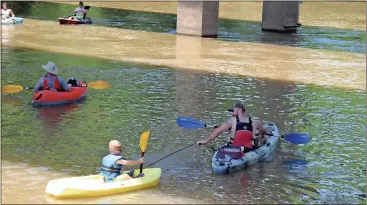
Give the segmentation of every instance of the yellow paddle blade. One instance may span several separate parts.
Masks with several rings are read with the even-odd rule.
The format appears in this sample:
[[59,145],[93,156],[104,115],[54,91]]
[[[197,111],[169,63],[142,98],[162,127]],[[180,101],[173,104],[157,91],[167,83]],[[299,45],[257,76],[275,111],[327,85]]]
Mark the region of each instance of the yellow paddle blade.
[[88,87],[96,89],[106,89],[110,86],[109,85],[108,83],[104,81],[98,80],[99,81],[94,81],[87,84],[88,86]]
[[142,133],[140,137],[140,146],[141,152],[145,152],[147,145],[150,134],[150,131],[146,131]]
[[2,88],[2,93],[17,93],[22,91],[25,89],[22,86],[18,85],[8,85]]

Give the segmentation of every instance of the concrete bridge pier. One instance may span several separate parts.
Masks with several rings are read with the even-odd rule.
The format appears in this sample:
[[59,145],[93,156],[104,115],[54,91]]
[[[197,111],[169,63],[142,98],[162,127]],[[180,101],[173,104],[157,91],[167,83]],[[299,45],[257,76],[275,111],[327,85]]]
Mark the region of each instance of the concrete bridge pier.
[[217,37],[218,26],[219,6],[219,1],[202,1],[198,2],[192,1],[193,2],[183,1],[177,3],[177,24],[176,26],[177,30],[177,34],[189,35],[205,37]]
[[[176,26],[177,30],[177,34],[198,36],[205,37],[217,37],[217,35],[219,24],[219,1],[179,1],[177,4],[177,22]],[[295,32],[301,24],[298,23],[299,19],[300,1],[263,1],[262,21],[261,28],[264,31],[287,32]]]
[[264,1],[263,3],[262,20],[261,29],[264,31],[287,32],[295,32],[301,24],[297,23],[299,22],[299,9],[300,1]]

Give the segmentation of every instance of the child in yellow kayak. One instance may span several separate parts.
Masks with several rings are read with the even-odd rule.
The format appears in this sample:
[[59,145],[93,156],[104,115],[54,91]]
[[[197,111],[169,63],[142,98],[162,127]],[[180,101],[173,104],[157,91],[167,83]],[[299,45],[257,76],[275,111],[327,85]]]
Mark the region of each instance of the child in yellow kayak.
[[[120,171],[122,170],[122,165],[130,166],[139,165],[144,163],[144,161],[143,157],[138,160],[125,160],[123,156],[121,156],[122,147],[121,143],[117,140],[113,140],[109,142],[109,148],[110,154],[106,156],[102,159],[102,170],[100,174],[103,178],[104,183],[105,182],[112,182],[116,177],[120,175]],[[127,180],[132,178],[134,173],[134,170],[129,170],[131,171],[127,174],[123,174],[124,179]]]

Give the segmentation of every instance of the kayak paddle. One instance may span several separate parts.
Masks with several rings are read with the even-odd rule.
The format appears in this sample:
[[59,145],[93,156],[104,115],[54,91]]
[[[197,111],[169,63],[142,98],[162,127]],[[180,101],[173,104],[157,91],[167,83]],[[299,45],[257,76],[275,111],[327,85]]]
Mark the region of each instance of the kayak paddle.
[[7,93],[11,94],[20,92],[28,88],[29,89],[33,89],[28,87],[24,88],[22,86],[18,85],[6,85],[8,86],[4,86],[2,89],[2,93]]
[[[6,93],[11,94],[20,92],[24,90],[33,90],[33,87],[24,87],[20,85],[16,85],[12,84],[13,85],[8,85],[3,87],[2,89],[2,93]],[[109,84],[107,82],[98,80],[99,81],[94,81],[87,84],[88,86],[88,88],[99,89],[105,89],[109,87]]]
[[106,89],[110,86],[109,85],[107,82],[99,80],[95,81],[92,82],[88,83],[87,82],[87,86],[94,89]]
[[[141,153],[141,157],[144,157],[144,154],[146,150],[148,141],[150,135],[150,131],[148,131],[150,130],[143,132],[140,137],[140,145]],[[136,177],[142,177],[145,175],[142,172],[143,168],[143,164],[141,164],[140,167],[140,172],[138,176]]]
[[199,120],[194,119],[187,117],[179,117],[176,119],[176,123],[181,127],[189,129],[194,129],[207,128],[212,128],[212,127],[216,128],[216,126],[210,125],[208,125],[204,123]]
[[285,134],[280,136],[285,139],[287,141],[293,144],[304,144],[308,143],[310,139],[309,135],[302,133],[288,133],[290,134]]
[[[194,119],[187,117],[178,117],[176,120],[177,124],[181,127],[189,129],[198,129],[206,127],[213,127],[215,128],[219,126],[211,126],[207,125],[199,120]],[[307,144],[310,139],[309,135],[302,133],[288,133],[290,134],[285,134],[280,136],[285,139],[287,141],[293,144]]]

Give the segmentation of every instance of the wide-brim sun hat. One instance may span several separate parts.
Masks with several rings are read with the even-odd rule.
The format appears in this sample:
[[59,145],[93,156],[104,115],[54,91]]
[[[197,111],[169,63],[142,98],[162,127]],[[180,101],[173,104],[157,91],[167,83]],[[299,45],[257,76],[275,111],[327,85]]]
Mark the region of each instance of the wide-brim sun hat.
[[45,65],[42,65],[42,68],[48,72],[53,74],[57,75],[58,71],[58,68],[55,63],[51,62],[49,62]]

